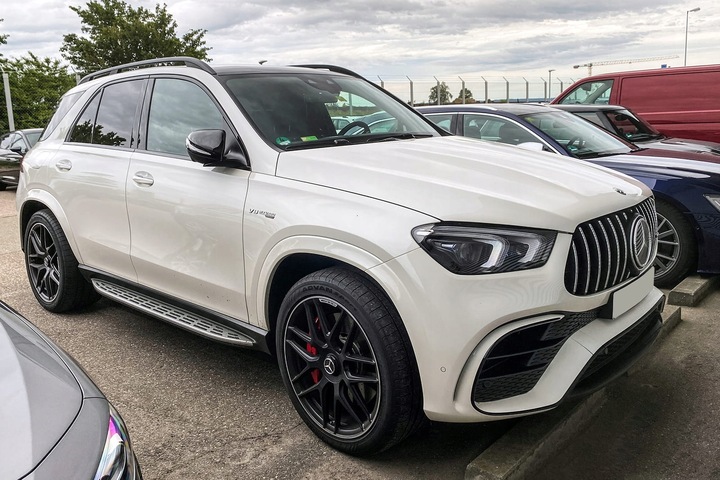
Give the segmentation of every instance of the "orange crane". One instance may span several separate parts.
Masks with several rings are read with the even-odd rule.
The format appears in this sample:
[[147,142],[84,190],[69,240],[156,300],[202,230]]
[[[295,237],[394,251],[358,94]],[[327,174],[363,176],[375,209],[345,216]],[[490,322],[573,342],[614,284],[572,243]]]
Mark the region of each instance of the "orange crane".
[[656,61],[660,60],[678,58],[678,55],[672,55],[668,56],[661,56],[642,58],[636,59],[620,60],[616,60],[593,62],[582,64],[574,65],[573,68],[576,69],[582,67],[588,67],[588,76],[592,76],[592,67],[595,66],[607,65],[624,64],[629,64],[643,62]]

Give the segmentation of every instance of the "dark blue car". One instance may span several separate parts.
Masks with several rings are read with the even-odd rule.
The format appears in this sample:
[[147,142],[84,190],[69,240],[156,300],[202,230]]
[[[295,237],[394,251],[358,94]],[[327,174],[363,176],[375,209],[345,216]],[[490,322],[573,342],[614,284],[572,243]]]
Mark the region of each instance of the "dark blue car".
[[720,273],[720,154],[676,151],[637,147],[574,115],[548,106],[529,104],[472,104],[419,107],[418,110],[439,126],[455,134],[573,157],[620,171],[637,179],[652,189],[656,197],[659,227],[658,253],[655,263],[655,279],[658,286],[668,287],[674,285],[693,269],[701,273]]

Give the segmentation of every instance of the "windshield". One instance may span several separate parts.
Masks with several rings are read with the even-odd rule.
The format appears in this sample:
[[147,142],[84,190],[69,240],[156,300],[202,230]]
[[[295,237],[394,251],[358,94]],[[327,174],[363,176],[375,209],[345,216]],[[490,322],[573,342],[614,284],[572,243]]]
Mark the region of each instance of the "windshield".
[[607,111],[603,112],[615,129],[616,134],[631,142],[639,142],[659,139],[664,136],[643,120],[637,117],[628,110],[623,109],[621,110]]
[[561,99],[558,103],[563,104],[608,104],[613,85],[613,80],[598,80],[584,83],[572,90]]
[[525,120],[531,123],[558,142],[571,156],[584,159],[626,153],[633,150],[633,146],[608,133],[604,130],[570,113],[557,110],[531,114],[521,115]]
[[341,75],[299,72],[295,73],[286,73],[228,76],[224,78],[224,83],[255,127],[269,143],[283,149],[310,148],[363,143],[375,141],[437,136],[438,132],[419,115],[362,79]]

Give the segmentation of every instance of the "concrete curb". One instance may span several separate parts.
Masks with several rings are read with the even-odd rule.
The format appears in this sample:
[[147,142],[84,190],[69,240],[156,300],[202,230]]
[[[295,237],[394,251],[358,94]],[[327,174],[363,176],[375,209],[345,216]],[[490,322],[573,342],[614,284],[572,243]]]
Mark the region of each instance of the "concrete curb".
[[[568,441],[587,426],[607,399],[605,388],[576,403],[563,406],[544,414],[526,417],[521,420],[504,435],[466,466],[465,480],[521,480],[527,471],[553,455]],[[663,314],[663,325],[656,342],[665,338],[681,321],[681,307],[674,305],[666,305]],[[641,363],[632,367],[627,374],[631,375],[642,367]]]
[[686,278],[669,293],[668,298],[668,303],[674,305],[693,307],[700,303],[719,283],[720,276],[709,277],[705,278],[697,276],[692,276]]

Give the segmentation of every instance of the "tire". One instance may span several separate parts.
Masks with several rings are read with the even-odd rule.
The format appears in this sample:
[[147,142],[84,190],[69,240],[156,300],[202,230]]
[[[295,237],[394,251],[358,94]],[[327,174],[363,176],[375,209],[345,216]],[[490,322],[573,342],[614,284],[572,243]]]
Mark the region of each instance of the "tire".
[[276,338],[279,365],[284,383],[296,410],[311,430],[322,440],[338,450],[355,455],[370,455],[387,449],[406,438],[425,423],[419,377],[407,334],[393,305],[379,288],[359,274],[340,268],[327,268],[304,277],[291,288],[281,305]]
[[26,268],[32,290],[37,300],[46,310],[57,313],[77,309],[94,303],[100,298],[90,283],[83,278],[78,267],[78,263],[58,222],[49,210],[41,210],[32,215],[26,227],[24,238],[24,249]]
[[656,203],[658,222],[658,252],[654,263],[655,269],[655,284],[659,287],[669,288],[674,286],[696,267],[697,257],[697,242],[691,225],[684,217],[681,212],[667,202],[658,199]]

